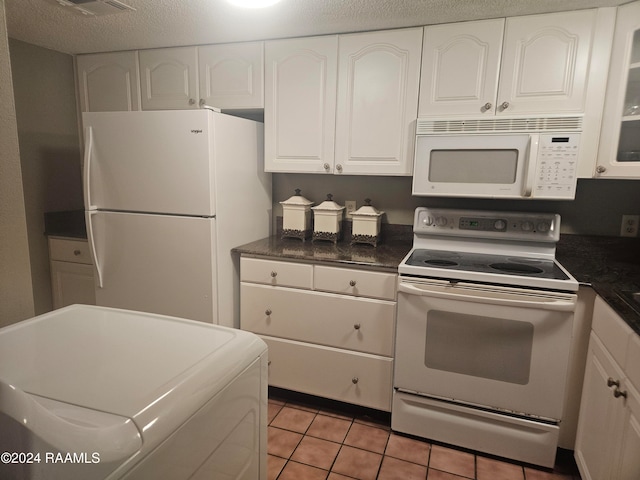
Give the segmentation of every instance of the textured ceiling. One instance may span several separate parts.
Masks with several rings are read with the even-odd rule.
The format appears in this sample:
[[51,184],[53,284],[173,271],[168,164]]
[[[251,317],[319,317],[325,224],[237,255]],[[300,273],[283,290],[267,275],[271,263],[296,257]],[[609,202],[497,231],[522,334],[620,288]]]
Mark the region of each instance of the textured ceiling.
[[230,5],[224,0],[120,0],[137,11],[96,17],[86,17],[71,8],[59,6],[56,0],[4,0],[9,37],[47,48],[72,54],[176,46],[232,42],[382,29],[569,10],[623,4],[630,0],[284,0],[272,7],[262,10],[239,9]]

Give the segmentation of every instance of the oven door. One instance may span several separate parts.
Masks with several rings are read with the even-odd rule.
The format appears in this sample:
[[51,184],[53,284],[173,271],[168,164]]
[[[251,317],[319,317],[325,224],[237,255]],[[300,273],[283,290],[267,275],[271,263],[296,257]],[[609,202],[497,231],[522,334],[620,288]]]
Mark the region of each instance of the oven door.
[[533,176],[535,161],[529,162],[529,158],[535,159],[539,135],[517,134],[505,135],[418,135],[416,141],[412,194],[421,196],[491,197],[514,198],[531,197]]
[[399,288],[394,386],[403,391],[521,415],[532,416],[555,421],[561,418],[576,295],[508,287],[491,286],[400,277]]

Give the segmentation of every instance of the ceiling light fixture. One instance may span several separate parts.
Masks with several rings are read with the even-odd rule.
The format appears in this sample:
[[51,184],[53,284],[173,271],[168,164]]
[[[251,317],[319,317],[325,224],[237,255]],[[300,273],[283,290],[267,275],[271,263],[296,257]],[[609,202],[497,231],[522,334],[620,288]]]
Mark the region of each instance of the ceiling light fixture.
[[227,2],[235,6],[246,8],[262,8],[271,6],[277,3],[282,0],[227,0]]

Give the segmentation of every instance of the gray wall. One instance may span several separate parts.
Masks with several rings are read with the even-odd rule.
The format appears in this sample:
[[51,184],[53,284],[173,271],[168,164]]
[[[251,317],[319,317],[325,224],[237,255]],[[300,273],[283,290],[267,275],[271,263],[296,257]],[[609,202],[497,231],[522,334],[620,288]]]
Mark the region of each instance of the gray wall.
[[6,23],[4,0],[0,0],[0,327],[31,317],[34,312],[25,212],[15,111]]
[[301,188],[303,196],[317,204],[325,199],[327,193],[333,193],[335,201],[343,206],[345,200],[356,200],[358,208],[363,204],[365,198],[370,198],[375,207],[386,212],[382,222],[394,224],[412,225],[414,208],[421,206],[520,211],[534,211],[558,213],[562,216],[562,233],[615,236],[619,235],[622,214],[640,214],[640,180],[579,179],[575,201],[549,201],[458,199],[415,197],[411,196],[411,177],[339,176],[335,175],[295,174],[273,174],[273,186],[274,216],[282,216],[282,207],[278,203],[292,196],[296,188]]
[[44,212],[83,209],[83,203],[80,164],[80,154],[73,60],[72,56],[16,40],[9,39],[10,50],[24,195],[35,309],[36,315],[52,310],[51,286],[47,240],[44,234]]

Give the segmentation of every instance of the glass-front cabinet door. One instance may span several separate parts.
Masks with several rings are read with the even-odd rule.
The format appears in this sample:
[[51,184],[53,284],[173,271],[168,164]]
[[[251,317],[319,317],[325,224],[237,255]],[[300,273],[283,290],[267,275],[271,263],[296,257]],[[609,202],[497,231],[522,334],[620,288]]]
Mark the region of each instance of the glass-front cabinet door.
[[640,178],[640,1],[622,6],[618,9],[615,35],[606,97],[597,165],[595,174],[600,177],[623,178]]

